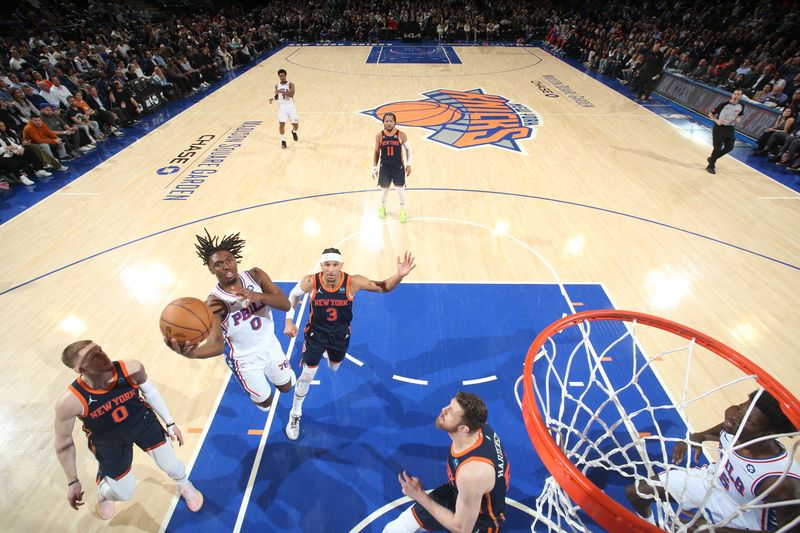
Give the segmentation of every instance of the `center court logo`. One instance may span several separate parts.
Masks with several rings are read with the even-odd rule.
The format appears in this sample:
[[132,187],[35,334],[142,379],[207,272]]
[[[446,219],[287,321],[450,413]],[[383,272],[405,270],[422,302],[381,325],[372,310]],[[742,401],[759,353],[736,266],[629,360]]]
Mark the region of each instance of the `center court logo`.
[[426,138],[456,148],[471,148],[485,146],[493,146],[519,152],[523,151],[517,142],[533,138],[540,119],[532,109],[525,105],[511,102],[503,96],[484,93],[482,89],[463,91],[447,89],[437,89],[423,94],[426,98],[420,100],[385,103],[376,108],[361,112],[382,121],[383,114],[390,112],[396,114],[398,126],[421,127],[434,131]]

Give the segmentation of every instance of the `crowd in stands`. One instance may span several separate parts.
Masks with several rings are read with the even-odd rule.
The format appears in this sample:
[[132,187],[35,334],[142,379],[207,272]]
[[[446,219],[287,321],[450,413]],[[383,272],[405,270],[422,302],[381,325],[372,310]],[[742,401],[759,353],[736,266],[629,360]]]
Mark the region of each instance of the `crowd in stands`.
[[783,111],[773,127],[767,129],[758,141],[755,153],[768,155],[774,161],[796,171],[800,165],[800,145],[796,144],[800,121],[800,4],[796,1],[755,1],[749,0],[696,2],[684,0],[639,3],[628,0],[616,0],[598,9],[585,9],[580,12],[560,12],[549,20],[546,41],[553,48],[573,56],[590,68],[618,79],[629,86],[639,100],[649,100],[649,91],[664,71],[682,75],[727,92],[741,89],[747,99]]
[[41,1],[39,9],[20,4],[5,22],[0,43],[0,186],[6,189],[15,184],[31,185],[35,177],[51,176],[51,170],[66,170],[64,163],[91,151],[111,136],[119,136],[140,121],[145,108],[136,96],[155,90],[165,99],[176,99],[201,91],[230,71],[252,61],[258,54],[277,45],[278,39],[269,26],[241,12],[207,14],[201,11],[184,19],[169,15],[160,21],[153,20],[151,11],[135,9],[129,5],[99,2],[78,6],[66,3]]
[[0,7],[0,189],[16,183],[29,184],[33,178],[64,168],[63,162],[92,150],[107,137],[121,135],[138,121],[145,110],[135,95],[156,88],[167,99],[180,98],[200,90],[284,40],[298,42],[350,41],[369,42],[400,37],[409,26],[421,37],[443,41],[531,43],[543,38],[555,49],[574,56],[593,69],[622,80],[634,90],[638,98],[646,100],[663,69],[730,91],[740,87],[748,98],[765,105],[786,109],[756,147],[792,168],[797,168],[800,101],[800,9],[797,1],[743,0],[676,1],[624,0],[575,2],[496,0],[395,1],[389,0],[311,0],[301,3],[213,2],[209,0],[157,0],[134,5],[96,1],[29,0]]

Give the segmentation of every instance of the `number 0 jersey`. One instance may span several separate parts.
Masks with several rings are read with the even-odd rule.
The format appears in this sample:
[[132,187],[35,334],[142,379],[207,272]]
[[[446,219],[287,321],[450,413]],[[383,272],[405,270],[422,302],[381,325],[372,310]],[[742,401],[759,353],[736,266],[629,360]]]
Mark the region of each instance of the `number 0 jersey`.
[[310,329],[328,334],[332,334],[344,331],[348,331],[352,320],[353,299],[350,295],[349,287],[350,275],[342,271],[339,285],[330,290],[325,287],[321,272],[315,274],[313,291],[310,298],[310,316],[305,329],[307,333]]
[[89,439],[95,440],[117,436],[141,420],[149,412],[149,407],[141,397],[138,385],[129,379],[128,373],[122,361],[114,361],[113,382],[108,389],[91,389],[80,376],[67,388],[78,397],[83,407],[83,412],[79,417],[83,424],[83,429]]
[[[210,296],[219,300],[225,305],[225,314],[220,320],[223,332],[230,349],[230,357],[237,359],[258,352],[269,351],[274,344],[278,342],[275,336],[273,320],[270,307],[260,302],[243,302],[240,296],[224,291],[219,284],[211,291]],[[238,274],[243,287],[253,292],[262,293],[261,287],[247,270]]]

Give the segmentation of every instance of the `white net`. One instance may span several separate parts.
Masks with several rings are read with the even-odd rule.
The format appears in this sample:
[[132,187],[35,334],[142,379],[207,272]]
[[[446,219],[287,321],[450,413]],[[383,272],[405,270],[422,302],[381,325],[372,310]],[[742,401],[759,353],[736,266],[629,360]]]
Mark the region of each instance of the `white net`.
[[[607,496],[635,514],[625,490],[632,491],[641,499],[656,494],[651,507],[656,525],[664,531],[712,531],[723,526],[754,530],[788,531],[800,524],[800,491],[787,499],[774,500],[789,487],[800,486],[798,431],[765,436],[744,442],[741,429],[750,421],[753,407],[765,393],[763,376],[745,372],[718,355],[704,337],[687,339],[670,332],[634,321],[606,320],[573,324],[549,336],[540,347],[532,371],[534,397],[544,425],[568,461]],[[533,531],[603,531],[550,476],[536,502],[537,517],[532,526]],[[738,404],[745,406],[737,416],[745,423],[724,426],[732,433],[723,433],[719,442],[706,442],[703,455],[695,460],[696,445],[689,440],[693,432],[715,427],[729,416],[728,407]],[[682,457],[672,457],[676,445],[689,449]],[[746,457],[757,449],[759,458]],[[776,453],[764,458],[764,450]]]

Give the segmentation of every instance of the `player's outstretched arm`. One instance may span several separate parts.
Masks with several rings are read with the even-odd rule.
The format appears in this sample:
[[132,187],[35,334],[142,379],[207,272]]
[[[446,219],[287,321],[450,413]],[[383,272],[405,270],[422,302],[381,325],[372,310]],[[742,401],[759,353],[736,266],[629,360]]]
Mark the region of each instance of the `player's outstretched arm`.
[[249,271],[253,276],[256,282],[260,285],[262,292],[260,293],[249,290],[245,287],[241,289],[232,289],[232,292],[251,302],[261,302],[273,308],[288,312],[291,308],[289,301],[283,292],[271,279],[264,271],[256,267]]
[[306,275],[292,290],[288,298],[291,307],[286,316],[284,334],[291,338],[297,336],[298,329],[294,321],[295,310],[297,310],[300,302],[306,293],[310,293],[313,289],[314,283],[314,275]]
[[67,499],[71,507],[77,510],[83,503],[83,490],[77,474],[75,445],[72,434],[76,417],[83,414],[83,407],[80,401],[72,392],[66,391],[58,400],[55,407],[54,441],[57,458],[67,478]]
[[352,276],[350,281],[351,297],[360,290],[365,290],[371,292],[375,292],[386,293],[392,290],[416,267],[415,260],[411,252],[406,251],[402,259],[398,255],[397,260],[397,272],[392,276],[382,281],[371,280],[361,275],[356,275]]
[[180,430],[176,425],[161,394],[151,380],[149,380],[143,365],[138,360],[127,360],[123,362],[128,372],[130,380],[137,384],[146,402],[161,419],[166,426],[168,434],[174,441],[176,438],[182,447],[184,441]]
[[[694,451],[694,462],[699,461],[702,451],[702,443],[709,440],[714,441],[719,441],[720,432],[722,429],[722,422],[712,428],[696,433],[692,433],[689,438],[691,444]],[[675,444],[672,453],[672,460],[674,464],[681,464],[684,460],[687,449],[687,443],[680,441]]]

